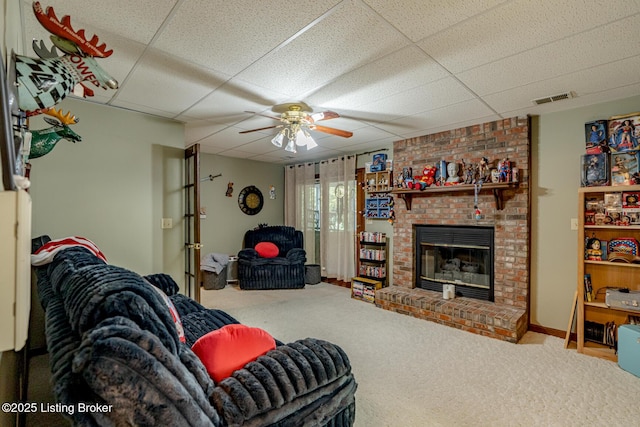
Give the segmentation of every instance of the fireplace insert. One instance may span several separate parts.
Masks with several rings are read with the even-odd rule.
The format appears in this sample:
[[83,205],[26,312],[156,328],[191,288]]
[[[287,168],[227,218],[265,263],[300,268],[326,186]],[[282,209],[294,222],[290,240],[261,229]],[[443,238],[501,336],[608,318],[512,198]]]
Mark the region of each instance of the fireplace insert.
[[494,279],[494,227],[419,225],[415,225],[416,287],[441,292],[444,284],[455,284],[456,295],[490,301],[494,301],[493,283]]

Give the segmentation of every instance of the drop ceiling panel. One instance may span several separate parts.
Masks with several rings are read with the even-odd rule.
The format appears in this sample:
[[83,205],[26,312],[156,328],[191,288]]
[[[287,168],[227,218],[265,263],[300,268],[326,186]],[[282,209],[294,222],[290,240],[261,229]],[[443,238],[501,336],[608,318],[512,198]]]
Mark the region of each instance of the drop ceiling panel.
[[[600,92],[592,93],[572,99],[568,103],[560,102],[556,102],[535,107],[516,110],[509,112],[510,116],[533,114],[542,115],[565,110],[568,108],[576,108],[593,105],[594,104],[612,101],[627,98],[632,94],[640,94],[640,83],[618,88],[606,90]],[[634,112],[632,111],[621,111],[620,114],[624,114]],[[605,119],[608,117],[594,117],[598,119]]]
[[[457,73],[556,41],[601,27],[607,31],[622,25],[618,20],[623,17],[640,12],[639,2],[623,0],[601,2],[568,0],[538,1],[520,0],[506,3],[488,13],[449,28],[419,43],[422,48],[446,68],[452,72]],[[637,26],[637,19],[632,26]],[[550,56],[549,61],[556,60]],[[624,25],[627,30],[631,27]]]
[[[173,56],[161,54],[156,50],[146,54],[138,64],[134,72],[119,91],[116,100],[121,101],[135,103],[153,107],[160,105],[169,107],[174,116],[187,109],[221,84],[228,79],[228,77],[197,65],[184,62]],[[182,79],[176,79],[175,75],[180,75]]]
[[200,144],[222,149],[238,149],[243,146],[266,136],[264,134],[256,133],[241,135],[238,133],[241,129],[234,127],[228,127],[216,133],[206,137],[198,141]]
[[233,75],[239,72],[286,40],[339,2],[335,0],[319,2],[312,0],[297,0],[294,7],[288,7],[284,10],[271,2],[248,0],[220,1],[200,0],[180,1],[180,6],[164,31],[157,40],[156,47],[181,57],[196,61],[211,68]]
[[216,123],[208,121],[196,121],[191,123],[187,126],[185,126],[185,136],[186,146],[196,143],[207,137],[211,136],[216,133],[219,132],[228,127],[227,123]]
[[345,73],[377,59],[399,48],[407,45],[408,41],[383,22],[373,13],[356,2],[348,2],[297,38],[253,65],[241,73],[240,77],[257,85],[292,96],[306,93],[319,87]]
[[250,156],[261,155],[271,153],[279,153],[282,149],[275,146],[271,143],[272,137],[265,137],[243,145],[237,148],[233,148],[232,151],[244,152],[246,156]]
[[[605,28],[601,27],[588,32],[539,47],[465,72],[460,73],[456,76],[478,94],[484,95],[566,74],[598,65],[612,62],[619,58],[634,56],[640,54],[640,31],[632,32],[628,31],[629,26],[635,25],[637,20],[628,18],[621,21],[618,25]],[[628,41],[623,44],[617,43],[622,37]],[[545,93],[538,96],[550,95]],[[492,76],[501,76],[493,79]],[[556,54],[563,51],[562,55]]]
[[220,116],[224,117],[230,115],[241,114],[245,111],[261,112],[282,100],[286,98],[283,95],[248,83],[237,79],[232,79],[210,93],[209,94],[203,93],[203,98],[181,114],[178,118],[187,122],[193,119],[214,119]]
[[333,137],[325,138],[320,140],[316,140],[318,144],[325,148],[343,150],[347,147],[360,145],[372,141],[400,139],[396,136],[384,130],[372,127],[368,127],[362,129],[349,138]]
[[[108,105],[118,108],[129,110],[135,112],[139,112],[155,116],[173,120],[174,113],[160,110],[155,108],[130,102],[116,101],[109,101]],[[99,95],[94,97],[92,97],[90,102],[101,102]]]
[[[567,103],[572,103],[576,105],[580,102],[579,98],[589,95],[634,85],[640,83],[640,55],[634,57],[565,75],[547,80],[485,96],[484,100],[499,112],[505,114],[532,106],[532,100],[544,96],[549,96],[569,90],[575,91],[577,98],[556,102],[554,107]],[[539,105],[536,112],[546,111],[545,107],[551,104]],[[635,92],[629,91],[628,96],[632,96]],[[542,95],[542,90],[549,91]]]
[[360,106],[427,83],[441,79],[449,75],[444,69],[415,46],[409,46],[341,76],[308,97],[310,102],[334,108],[356,109]]
[[483,103],[479,100],[473,99],[466,101],[402,118],[386,124],[378,125],[381,128],[390,132],[396,132],[400,129],[409,128],[414,130],[404,133],[406,138],[425,135],[425,130],[451,126],[451,129],[455,128],[457,123],[466,122],[470,121],[477,124],[476,120],[492,117],[490,120],[497,120],[501,118],[494,113]]
[[384,99],[374,102],[362,107],[363,114],[366,118],[366,112],[379,113],[394,114],[401,117],[414,114],[418,112],[426,111],[439,108],[471,99],[475,96],[451,76],[434,82],[396,94]]
[[414,42],[436,33],[460,22],[482,13],[506,1],[507,0],[468,0],[464,1],[454,0],[427,1],[421,0],[405,1],[375,0],[363,0],[375,10],[382,15]]
[[[94,34],[98,35],[101,41],[105,41],[107,34],[118,34],[131,40],[143,43],[148,43],[176,3],[176,0],[111,0],[107,3],[101,1],[73,0],[40,0],[43,9],[49,6],[53,7],[56,15],[60,20],[65,15],[71,16],[71,25],[76,31],[84,28],[88,39]],[[32,1],[24,1],[24,11],[33,17],[32,6]],[[40,26],[34,18],[34,24]],[[126,16],[123,16],[123,11],[126,11]]]

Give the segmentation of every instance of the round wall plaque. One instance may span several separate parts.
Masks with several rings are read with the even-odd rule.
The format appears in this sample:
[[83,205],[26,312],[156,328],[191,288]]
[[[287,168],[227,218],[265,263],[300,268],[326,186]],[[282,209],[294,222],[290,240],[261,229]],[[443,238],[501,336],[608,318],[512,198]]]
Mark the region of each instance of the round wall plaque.
[[250,215],[254,215],[260,212],[263,206],[264,201],[263,196],[261,192],[257,187],[253,186],[248,186],[243,188],[239,194],[238,203],[240,208],[245,214]]

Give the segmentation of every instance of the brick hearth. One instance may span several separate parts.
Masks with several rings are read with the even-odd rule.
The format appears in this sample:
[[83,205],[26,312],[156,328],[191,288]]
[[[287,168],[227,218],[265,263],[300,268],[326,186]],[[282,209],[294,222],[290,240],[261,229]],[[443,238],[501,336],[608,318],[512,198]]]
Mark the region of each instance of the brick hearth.
[[[473,215],[474,198],[473,191],[434,193],[413,197],[411,211],[407,210],[402,200],[396,197],[394,209],[396,216],[393,237],[393,286],[376,291],[376,306],[511,342],[517,342],[527,330],[529,305],[530,247],[530,206],[528,185],[530,154],[529,121],[527,117],[517,117],[394,142],[394,171],[397,175],[405,167],[412,167],[415,175],[419,175],[425,165],[436,165],[439,160],[476,163],[486,156],[495,168],[498,160],[508,158],[520,172],[520,184],[518,188],[503,191],[503,210],[497,210],[493,193],[487,190],[479,195],[478,204],[483,216],[479,221]],[[415,288],[415,261],[413,243],[413,228],[415,224],[434,225],[478,225],[494,227],[494,302],[463,298],[443,301],[441,293]]]
[[409,289],[398,286],[393,286],[376,291],[376,306],[389,310],[479,334],[515,343],[522,337],[527,330],[528,325],[526,311],[522,309],[469,298],[456,298],[452,300],[444,300],[441,293],[417,288]]

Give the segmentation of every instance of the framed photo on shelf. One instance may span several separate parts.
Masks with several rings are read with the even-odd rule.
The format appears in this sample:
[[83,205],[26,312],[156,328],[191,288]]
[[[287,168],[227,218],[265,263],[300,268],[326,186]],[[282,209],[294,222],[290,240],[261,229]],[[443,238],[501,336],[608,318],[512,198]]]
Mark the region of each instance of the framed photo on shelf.
[[605,153],[599,153],[595,154],[587,154],[581,156],[581,187],[604,186],[609,185],[610,181],[609,154]]
[[585,130],[586,152],[588,154],[595,154],[609,151],[609,148],[607,144],[607,120],[597,120],[585,123]]
[[638,175],[640,171],[637,151],[626,151],[628,152],[611,153],[611,186],[632,185],[634,181],[633,177]]
[[640,149],[640,112],[619,116],[610,117],[608,124],[608,144],[612,153],[630,151],[636,150]]

